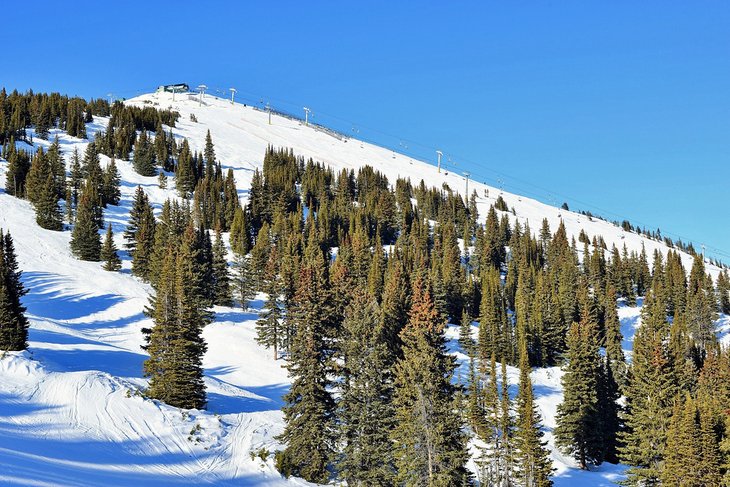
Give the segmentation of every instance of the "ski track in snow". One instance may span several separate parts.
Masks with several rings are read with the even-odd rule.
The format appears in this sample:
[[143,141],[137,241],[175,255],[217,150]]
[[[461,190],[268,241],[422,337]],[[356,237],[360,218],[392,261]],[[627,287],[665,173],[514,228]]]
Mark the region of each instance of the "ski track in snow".
[[[124,269],[116,274],[103,271],[100,263],[78,262],[69,252],[70,232],[43,231],[34,222],[34,213],[29,203],[0,192],[0,226],[13,234],[24,281],[30,292],[24,300],[31,323],[29,351],[8,353],[0,358],[0,483],[11,485],[55,486],[142,485],[254,485],[258,486],[313,485],[298,479],[284,479],[273,469],[273,454],[265,462],[250,455],[263,447],[273,451],[281,446],[275,438],[284,428],[280,407],[289,382],[285,369],[254,341],[256,312],[216,307],[216,321],[203,331],[209,348],[204,360],[209,401],[208,411],[182,411],[143,397],[137,393],[147,385],[141,369],[145,357],[141,328],[152,324],[142,313],[151,287],[131,276],[129,254],[120,250]],[[254,168],[261,167],[266,146],[291,147],[296,154],[339,168],[356,169],[367,164],[384,173],[393,185],[397,177],[409,177],[415,186],[423,178],[430,187],[446,183],[457,193],[464,189],[464,178],[383,148],[352,139],[339,139],[296,121],[273,115],[269,126],[267,113],[207,95],[201,108],[190,96],[161,93],[145,95],[125,102],[133,105],[175,109],[181,113],[174,136],[188,139],[192,150],[203,151],[206,130],[210,129],[218,159],[235,174],[240,197],[247,197]],[[482,216],[500,193],[522,223],[528,222],[535,233],[544,217],[554,231],[562,218],[569,236],[576,236],[584,228],[590,237],[602,235],[608,244],[639,251],[643,242],[650,258],[656,248],[666,254],[666,245],[621,230],[613,225],[470,181],[479,196],[478,207]],[[555,486],[603,486],[620,478],[625,467],[605,464],[590,473],[575,469],[575,462],[554,450],[552,434],[557,406],[562,398],[559,368],[545,368],[532,372],[536,398],[556,470]],[[136,175],[129,161],[117,161],[122,180],[120,205],[107,208],[104,220],[112,223],[117,246],[123,250],[123,234],[136,185],[143,185],[157,211],[167,197],[176,197],[172,178],[166,190],[158,188],[156,178]],[[640,324],[639,307],[619,307],[625,350],[630,353],[633,332]],[[57,134],[68,165],[74,146],[82,153],[88,143],[52,129],[51,138]],[[465,359],[455,342],[459,330],[449,327],[450,348],[461,362]],[[107,119],[98,117],[86,127],[90,137],[106,127]],[[730,317],[723,316],[718,324],[725,342],[730,341]],[[516,389],[518,369],[508,368],[510,384]],[[4,181],[8,162],[0,159],[0,181]],[[692,257],[682,253],[683,264],[689,269]],[[50,142],[34,139],[35,147],[48,146]],[[456,372],[466,378],[464,364]],[[194,113],[199,123],[190,122],[190,114]],[[719,269],[708,266],[715,278]],[[101,155],[102,167],[110,160]]]

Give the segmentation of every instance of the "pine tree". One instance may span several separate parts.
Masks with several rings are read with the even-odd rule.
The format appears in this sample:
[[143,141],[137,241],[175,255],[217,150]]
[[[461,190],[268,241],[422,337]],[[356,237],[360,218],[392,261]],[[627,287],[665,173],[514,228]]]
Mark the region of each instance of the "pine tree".
[[117,249],[114,241],[111,223],[109,222],[105,238],[101,251],[100,257],[104,264],[103,268],[108,271],[117,271],[121,269],[121,261],[117,253]]
[[345,313],[343,325],[344,332],[342,349],[343,359],[343,375],[342,394],[338,405],[341,442],[343,446],[342,457],[338,465],[341,476],[350,486],[382,486],[393,485],[395,472],[392,453],[392,445],[387,435],[393,426],[393,412],[391,404],[392,390],[392,378],[388,372],[388,348],[378,324],[380,311],[376,300],[359,287]]
[[215,305],[222,306],[231,306],[232,303],[230,285],[230,279],[227,256],[227,252],[221,234],[220,229],[216,229],[215,242],[213,246],[212,264],[213,278],[213,301]]
[[141,175],[149,177],[157,175],[157,171],[155,157],[155,152],[145,130],[142,130],[134,145],[134,150],[133,165],[136,172]]
[[282,319],[283,313],[283,308],[281,300],[282,289],[278,267],[278,257],[275,247],[270,254],[263,277],[263,286],[262,290],[267,296],[264,307],[256,324],[257,337],[256,339],[258,343],[267,348],[272,348],[274,360],[278,360],[279,348],[283,341]]
[[121,197],[120,186],[122,180],[116,165],[115,159],[112,157],[109,163],[103,173],[103,181],[102,185],[103,189],[102,196],[102,203],[106,206],[107,204],[118,205]]
[[703,428],[703,418],[701,409],[697,407],[696,401],[687,393],[684,399],[676,401],[673,411],[667,437],[666,456],[662,472],[661,479],[663,485],[692,486],[712,486],[721,484],[720,479],[719,453],[714,432]]
[[42,147],[37,150],[32,159],[31,164],[25,182],[25,195],[30,202],[34,204],[40,200],[43,190],[47,183],[48,178],[52,176],[45,153]]
[[625,390],[626,402],[625,423],[627,428],[620,436],[623,445],[620,451],[622,461],[631,466],[627,473],[626,485],[640,486],[649,485],[658,485],[662,472],[669,424],[672,414],[672,405],[677,392],[677,381],[675,365],[668,349],[667,301],[663,289],[663,275],[655,271],[652,285],[642,308],[642,326],[638,328],[634,338],[632,358],[628,384]]
[[135,236],[143,216],[147,213],[149,206],[149,199],[140,185],[136,189],[132,207],[129,214],[129,220],[124,234],[125,246],[132,254],[136,246],[136,240]]
[[563,402],[558,406],[556,419],[557,425],[555,432],[556,443],[562,451],[574,457],[578,462],[581,469],[587,469],[589,464],[599,464],[603,461],[602,448],[601,420],[599,408],[598,379],[598,370],[600,366],[600,359],[595,341],[596,327],[595,323],[591,322],[589,313],[584,309],[581,321],[572,325],[567,336],[568,352],[565,374],[562,379],[564,394]]
[[44,184],[38,189],[38,193],[35,200],[34,206],[36,213],[36,223],[42,228],[49,230],[59,231],[63,229],[62,216],[61,210],[58,203],[59,199],[54,189],[52,175],[49,173]]
[[152,265],[151,261],[154,249],[155,231],[156,224],[152,208],[148,202],[147,197],[143,197],[141,205],[137,208],[135,199],[135,206],[130,214],[130,222],[125,233],[125,239],[130,233],[132,237],[128,242],[133,242],[134,247],[129,250],[132,257],[132,273],[142,279],[149,280]]
[[206,397],[203,375],[202,359],[207,347],[201,334],[202,328],[210,322],[210,316],[195,284],[199,279],[195,262],[197,258],[196,237],[194,228],[189,226],[177,251],[172,244],[165,258],[155,296],[150,298],[150,307],[146,312],[154,319],[154,326],[149,332],[147,350],[151,356],[144,364],[145,375],[151,378],[147,393],[151,398],[160,400],[175,407],[201,409],[205,407]]
[[180,195],[184,198],[188,198],[194,191],[196,182],[192,156],[187,140],[185,139],[182,144],[178,158],[178,161],[175,170],[176,179],[175,180],[177,189]]
[[22,273],[19,269],[15,252],[13,240],[9,232],[4,233],[0,228],[0,350],[4,351],[9,350],[19,351],[27,348],[28,332],[29,323],[25,315],[26,308],[22,305],[20,300],[28,291],[24,286],[21,279]]
[[454,358],[446,354],[444,331],[445,323],[438,315],[429,291],[421,276],[414,285],[412,303],[408,323],[400,334],[404,344],[402,359],[397,364],[395,374],[395,392],[393,402],[395,410],[395,425],[390,436],[395,445],[394,456],[397,469],[397,483],[408,486],[465,485],[470,476],[465,466],[468,457],[465,438],[454,403],[455,387],[450,381],[455,367]]
[[206,134],[204,152],[204,158],[208,166],[212,166],[215,165],[216,160],[214,147],[209,129]]
[[335,421],[335,403],[328,389],[331,383],[328,374],[331,351],[327,346],[330,315],[329,304],[330,295],[326,263],[317,243],[310,240],[307,247],[307,258],[302,267],[291,319],[293,326],[296,330],[290,352],[290,360],[287,366],[292,382],[289,392],[284,396],[285,404],[284,409],[285,429],[279,439],[288,445],[281,455],[280,463],[287,465],[287,471],[312,482],[325,482],[329,476],[327,468],[333,458],[336,438]]
[[526,341],[523,337],[520,341],[520,375],[519,390],[517,400],[517,415],[516,426],[514,435],[515,457],[519,480],[522,485],[529,487],[550,487],[553,483],[550,478],[552,467],[546,444],[542,439],[541,422],[539,414],[534,403],[534,398],[530,374],[530,367]]
[[6,176],[5,190],[9,194],[20,198],[27,197],[26,190],[26,180],[31,166],[31,162],[30,158],[26,152],[17,150],[15,146],[15,141],[12,137],[8,146],[8,152],[4,154],[4,158],[6,158],[8,162]]
[[86,184],[80,197],[77,209],[76,221],[72,233],[70,244],[71,249],[74,255],[81,260],[94,261],[100,261],[101,244],[98,227],[94,217],[95,206],[97,197],[95,190],[90,180],[87,179]]

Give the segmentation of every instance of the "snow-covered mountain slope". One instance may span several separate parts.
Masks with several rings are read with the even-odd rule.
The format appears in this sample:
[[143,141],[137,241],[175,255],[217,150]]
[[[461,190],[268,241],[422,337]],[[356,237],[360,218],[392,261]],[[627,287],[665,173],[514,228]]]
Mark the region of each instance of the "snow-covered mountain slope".
[[[174,95],[162,92],[144,95],[128,100],[129,105],[169,108],[179,111],[181,116],[174,133],[188,138],[193,149],[203,151],[206,130],[211,131],[217,154],[225,168],[233,168],[239,188],[245,190],[249,187],[254,167],[260,166],[266,146],[293,148],[295,154],[318,161],[337,169],[356,169],[367,164],[386,175],[392,184],[400,177],[410,178],[415,186],[422,178],[428,186],[441,187],[445,182],[453,190],[463,195],[466,187],[465,177],[445,170],[438,172],[437,167],[396,152],[352,138],[338,136],[312,125],[306,127],[303,122],[272,114],[270,125],[268,112],[205,94],[201,105],[199,95]],[[518,219],[523,223],[529,221],[533,233],[539,231],[542,220],[546,217],[553,232],[562,220],[569,236],[577,238],[582,229],[591,237],[602,235],[610,248],[613,243],[620,249],[625,245],[629,251],[640,251],[643,242],[650,260],[656,248],[665,255],[669,249],[665,244],[622,229],[608,222],[551,206],[530,198],[504,191],[477,181],[469,180],[469,193],[476,189],[480,214],[486,217],[486,210],[501,195],[510,208],[514,208]],[[682,260],[687,269],[691,268],[692,257],[682,251]],[[708,269],[716,278],[719,268],[708,264]],[[198,123],[189,121],[192,113]]]
[[[0,227],[12,231],[28,294],[24,299],[31,322],[29,351],[21,353],[8,353],[0,358],[0,483],[15,485],[162,485],[201,483],[220,485],[308,485],[299,479],[284,479],[273,469],[273,454],[264,460],[250,454],[263,448],[273,451],[279,446],[275,436],[282,430],[281,397],[288,387],[287,371],[254,341],[255,313],[232,308],[216,308],[216,320],[203,331],[209,348],[204,361],[209,401],[208,411],[182,411],[142,397],[136,392],[145,386],[141,328],[151,325],[143,313],[150,287],[131,276],[129,257],[123,252],[123,270],[118,273],[105,272],[98,263],[81,262],[72,257],[69,250],[70,233],[42,230],[36,225],[30,204],[0,192]],[[447,182],[454,190],[463,191],[464,179],[453,174],[438,173],[435,167],[357,140],[340,138],[293,120],[274,115],[270,126],[265,112],[206,95],[201,106],[193,96],[160,93],[141,96],[126,103],[172,108],[182,113],[174,134],[188,139],[193,149],[202,150],[206,131],[211,130],[217,156],[225,168],[233,168],[241,197],[245,197],[255,167],[260,167],[266,146],[291,147],[296,153],[338,168],[357,168],[368,163],[388,176],[392,183],[399,176],[438,187]],[[502,197],[535,232],[544,217],[555,230],[561,216],[569,233],[577,236],[582,228],[590,235],[603,235],[607,243],[639,250],[643,241],[650,255],[656,247],[665,252],[665,245],[624,232],[615,226],[505,192]],[[138,176],[127,161],[117,161],[122,177],[122,202],[106,210],[105,218],[113,224],[119,248],[136,186],[141,185],[158,208],[166,198],[176,196],[174,189],[160,190],[155,179]],[[608,485],[620,475],[624,467],[606,465],[591,473],[577,470],[573,461],[553,450],[557,486],[574,485],[589,486]],[[555,425],[555,410],[562,397],[559,368],[537,370],[532,374],[538,403],[552,447],[551,430]],[[627,349],[639,320],[637,308],[620,308]],[[469,183],[479,194],[479,207],[483,214],[501,191],[476,183]],[[58,133],[66,160],[75,147],[82,151],[88,143],[52,130],[51,137]],[[106,126],[107,119],[97,117],[87,128],[90,135]],[[0,182],[4,181],[7,163],[0,159]],[[511,384],[517,384],[517,371],[510,368]],[[691,265],[691,256],[683,255],[686,267]],[[49,144],[36,138],[35,147]],[[455,343],[452,350],[463,359]],[[458,332],[449,328],[451,338]]]

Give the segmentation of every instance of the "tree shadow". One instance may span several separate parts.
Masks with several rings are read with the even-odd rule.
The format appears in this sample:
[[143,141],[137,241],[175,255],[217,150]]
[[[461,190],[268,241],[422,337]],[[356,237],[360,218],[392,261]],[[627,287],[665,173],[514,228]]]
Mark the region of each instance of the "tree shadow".
[[63,276],[51,273],[31,271],[23,273],[23,281],[29,292],[23,299],[23,303],[30,314],[53,320],[72,320],[103,311],[122,301],[122,297],[110,294],[102,295],[67,294],[60,291],[66,280]]

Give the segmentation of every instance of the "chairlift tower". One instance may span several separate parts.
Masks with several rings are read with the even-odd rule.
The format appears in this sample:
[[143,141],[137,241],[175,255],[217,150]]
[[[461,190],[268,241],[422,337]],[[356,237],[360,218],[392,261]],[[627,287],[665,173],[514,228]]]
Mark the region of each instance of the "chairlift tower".
[[113,102],[112,100],[113,96],[113,94],[112,93],[108,93],[107,95],[109,98],[109,105],[111,106]]
[[205,91],[208,87],[206,85],[202,84],[197,87],[197,88],[199,91],[200,95],[199,102],[199,106],[202,106],[202,101]]
[[307,107],[303,107],[303,109],[305,113],[305,126],[308,126],[308,118],[311,111],[312,110]]
[[235,104],[234,103],[235,92],[236,94],[237,90],[234,88],[229,88],[229,90],[231,93],[231,105]]
[[469,183],[470,173],[468,172],[464,172],[463,174],[465,177],[465,199],[468,206],[469,196],[468,187]]
[[436,152],[438,157],[437,162],[438,173],[442,172],[441,171],[441,160],[443,153],[442,151],[438,150]]
[[268,113],[268,124],[271,125],[271,108],[269,102],[267,102],[265,106],[266,110]]

